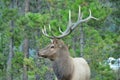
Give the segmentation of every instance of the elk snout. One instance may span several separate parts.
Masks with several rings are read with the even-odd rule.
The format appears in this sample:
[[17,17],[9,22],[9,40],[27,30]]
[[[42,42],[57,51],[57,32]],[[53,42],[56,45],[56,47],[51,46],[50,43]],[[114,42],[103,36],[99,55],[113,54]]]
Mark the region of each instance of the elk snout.
[[39,51],[38,52],[38,56],[41,57],[47,58],[48,57]]
[[42,57],[43,54],[39,51],[38,52],[38,56],[41,57]]

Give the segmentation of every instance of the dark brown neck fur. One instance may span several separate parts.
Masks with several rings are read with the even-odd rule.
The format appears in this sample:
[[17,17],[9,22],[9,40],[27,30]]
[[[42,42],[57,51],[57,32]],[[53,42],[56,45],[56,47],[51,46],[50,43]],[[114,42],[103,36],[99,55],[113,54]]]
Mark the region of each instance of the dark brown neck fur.
[[[66,55],[62,56],[61,57],[53,62],[53,69],[58,79],[58,80],[71,80],[72,74],[73,73],[73,61],[72,61],[72,58],[68,54],[70,53],[63,53],[63,54],[66,54]],[[61,53],[62,54],[62,53]]]

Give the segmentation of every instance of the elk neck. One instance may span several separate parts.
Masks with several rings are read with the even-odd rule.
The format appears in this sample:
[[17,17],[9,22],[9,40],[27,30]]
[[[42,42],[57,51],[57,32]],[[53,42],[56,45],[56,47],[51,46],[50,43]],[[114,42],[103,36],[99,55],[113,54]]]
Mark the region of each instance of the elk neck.
[[73,63],[73,59],[74,58],[70,57],[68,50],[63,50],[58,54],[61,54],[58,59],[57,58],[54,62],[53,60],[53,69],[55,73],[58,78],[58,79],[63,80],[63,79],[66,80],[71,80],[72,74],[74,70],[73,71],[74,67]]

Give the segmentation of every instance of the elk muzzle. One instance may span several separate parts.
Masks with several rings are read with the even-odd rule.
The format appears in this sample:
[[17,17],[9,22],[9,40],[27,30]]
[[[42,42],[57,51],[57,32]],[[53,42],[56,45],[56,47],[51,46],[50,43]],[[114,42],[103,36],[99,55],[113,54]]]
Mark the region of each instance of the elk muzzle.
[[40,50],[38,53],[38,57],[42,57],[47,58],[47,56],[42,53],[41,52]]

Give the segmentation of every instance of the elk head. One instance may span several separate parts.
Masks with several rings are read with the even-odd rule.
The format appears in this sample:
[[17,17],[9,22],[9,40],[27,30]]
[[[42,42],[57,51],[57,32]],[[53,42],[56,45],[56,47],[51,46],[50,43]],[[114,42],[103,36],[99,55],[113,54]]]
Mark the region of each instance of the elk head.
[[[40,56],[46,58],[47,58],[53,61],[54,60],[58,59],[64,56],[65,57],[69,55],[67,46],[66,46],[62,40],[57,39],[53,39],[50,44],[41,50],[39,51],[38,56]],[[65,51],[65,55],[64,53]]]
[[[59,39],[64,37],[70,34],[79,24],[87,21],[92,18],[92,19],[96,19],[97,21],[97,18],[93,17],[91,14],[91,10],[89,10],[89,16],[87,18],[83,19],[82,18],[83,14],[82,16],[81,11],[80,5],[79,7],[78,20],[74,23],[72,23],[71,18],[71,12],[69,9],[69,20],[67,28],[63,33],[62,31],[59,26],[59,30],[61,34],[62,35],[57,36],[56,37],[53,33],[52,36],[49,36],[47,33],[45,26],[44,25],[44,29],[42,29],[42,33],[47,37],[53,40],[51,44],[50,44],[46,47],[43,49],[39,51],[39,56],[40,56],[51,59],[52,60],[54,60],[58,58],[62,55],[62,57],[64,53],[64,56],[69,55],[69,52],[67,52],[68,50],[67,46],[62,42],[64,41],[59,40]],[[51,28],[49,24],[49,28],[51,32]]]

